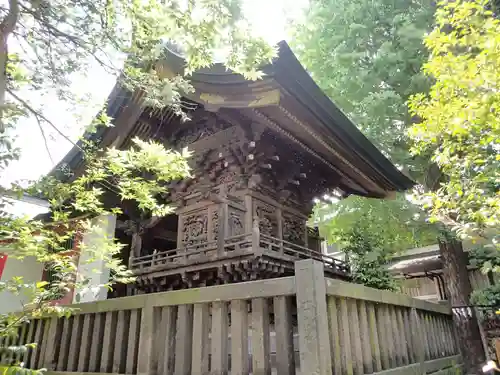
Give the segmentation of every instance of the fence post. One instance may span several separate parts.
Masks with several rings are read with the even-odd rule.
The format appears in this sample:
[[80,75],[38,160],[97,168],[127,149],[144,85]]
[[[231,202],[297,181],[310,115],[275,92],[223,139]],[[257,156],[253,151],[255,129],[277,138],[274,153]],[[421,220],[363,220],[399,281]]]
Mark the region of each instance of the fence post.
[[54,361],[55,355],[55,346],[58,339],[61,333],[58,330],[59,319],[56,317],[52,317],[47,321],[48,327],[48,332],[46,337],[43,338],[46,340],[44,350],[41,354],[41,362],[42,366],[48,370],[55,370],[55,365]]
[[425,329],[420,322],[420,318],[415,307],[411,307],[410,324],[412,333],[411,340],[411,344],[415,351],[417,360],[420,364],[420,374],[425,374],[425,354],[424,341],[422,335],[426,333],[421,330]]
[[477,321],[481,338],[482,343],[483,345],[483,349],[485,354],[486,360],[491,360],[488,348],[487,338],[484,329],[484,327],[481,321],[481,317],[479,311],[477,307],[473,307],[475,318]]
[[154,315],[155,311],[154,307],[150,305],[146,305],[141,311],[140,332],[138,352],[137,375],[149,375],[152,373],[153,347],[153,341],[155,317]]
[[332,375],[332,364],[330,344],[330,337],[328,327],[328,319],[326,297],[326,290],[323,263],[310,259],[295,262],[295,277],[297,308],[300,358],[301,374],[316,375]]

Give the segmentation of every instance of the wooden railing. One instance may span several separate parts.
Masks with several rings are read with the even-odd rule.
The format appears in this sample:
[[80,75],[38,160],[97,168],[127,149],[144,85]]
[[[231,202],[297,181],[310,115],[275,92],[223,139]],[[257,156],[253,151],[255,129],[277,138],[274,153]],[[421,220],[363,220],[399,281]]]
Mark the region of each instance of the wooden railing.
[[261,234],[259,243],[261,248],[265,250],[267,254],[272,255],[279,254],[288,257],[288,259],[313,259],[322,262],[325,267],[346,275],[349,274],[349,268],[346,262],[340,260],[316,250],[287,241],[270,236]]
[[[242,234],[237,236],[227,237],[221,246],[220,242],[216,241],[207,241],[185,246],[186,247],[163,251],[156,251],[152,254],[139,257],[131,258],[130,266],[132,270],[138,270],[160,266],[169,265],[173,267],[178,267],[189,264],[195,261],[208,260],[218,258],[225,255],[236,255],[241,254],[241,251],[251,251],[252,245],[252,237],[248,234]],[[222,251],[218,250],[222,247]]]
[[11,343],[38,342],[40,346],[19,358],[32,368],[44,367],[56,372],[153,375],[174,374],[291,374],[352,375],[378,373],[391,374],[451,374],[460,363],[449,307],[415,299],[404,295],[381,291],[324,277],[323,263],[311,260],[295,262],[295,276],[283,278],[127,297],[77,305],[79,311],[70,318],[52,318],[37,320],[22,328],[20,338]]
[[256,233],[243,234],[225,238],[224,241],[206,241],[176,249],[163,251],[156,251],[152,254],[139,257],[131,258],[130,264],[130,268],[137,272],[145,271],[148,272],[155,268],[173,268],[180,267],[197,262],[215,260],[222,258],[229,258],[251,253],[258,255],[264,252],[268,255],[283,260],[292,261],[304,259],[312,259],[320,261],[329,269],[338,273],[348,275],[350,270],[346,263],[321,252],[274,237],[262,234]]

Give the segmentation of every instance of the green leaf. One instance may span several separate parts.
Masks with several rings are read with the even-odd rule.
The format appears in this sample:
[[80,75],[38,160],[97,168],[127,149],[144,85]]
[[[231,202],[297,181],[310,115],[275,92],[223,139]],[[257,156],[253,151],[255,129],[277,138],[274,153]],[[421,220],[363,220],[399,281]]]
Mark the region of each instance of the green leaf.
[[36,283],[36,288],[39,289],[40,289],[50,284],[48,283],[50,282],[44,281],[40,281]]

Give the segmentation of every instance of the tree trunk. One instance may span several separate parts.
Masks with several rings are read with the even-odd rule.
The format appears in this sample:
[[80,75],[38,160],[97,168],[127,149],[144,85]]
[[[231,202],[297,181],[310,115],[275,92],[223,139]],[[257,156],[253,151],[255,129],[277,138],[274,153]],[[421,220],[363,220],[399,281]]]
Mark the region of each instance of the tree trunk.
[[8,45],[8,38],[13,31],[17,23],[19,16],[19,7],[18,0],[9,0],[9,10],[7,14],[0,24],[0,133],[3,133],[5,129],[5,125],[3,116],[5,107],[5,102],[7,87],[7,83]]
[[464,306],[464,308],[455,310],[453,316],[464,365],[464,374],[482,374],[482,367],[485,362],[485,356],[478,324],[474,310],[465,308],[470,304],[470,297],[472,290],[467,269],[468,261],[467,255],[463,250],[462,243],[446,234],[444,237],[439,239],[439,247],[442,258],[444,275],[448,291],[448,298],[452,306]]

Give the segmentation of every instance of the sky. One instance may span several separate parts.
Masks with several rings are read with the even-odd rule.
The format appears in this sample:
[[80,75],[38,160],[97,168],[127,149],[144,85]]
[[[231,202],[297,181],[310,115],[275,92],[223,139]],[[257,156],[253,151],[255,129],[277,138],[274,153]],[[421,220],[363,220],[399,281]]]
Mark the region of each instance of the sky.
[[[72,83],[72,89],[77,93],[92,92],[91,100],[86,106],[75,109],[70,109],[54,95],[37,98],[29,98],[34,102],[42,105],[45,109],[45,115],[68,136],[75,141],[82,133],[85,126],[91,122],[92,118],[98,111],[104,103],[115,82],[114,78],[105,72],[100,66],[96,65],[88,76],[76,75]],[[36,179],[50,171],[66,154],[71,149],[72,144],[54,131],[47,130],[48,141],[51,157],[47,153],[40,130],[33,119],[28,119],[19,124],[16,145],[21,148],[21,159],[13,164],[0,176],[0,184],[7,185],[15,181]],[[252,24],[255,34],[264,38],[271,44],[287,38],[286,27],[287,19],[296,17],[307,3],[307,0],[243,0],[244,13]],[[16,213],[32,215],[45,211],[46,208],[25,203],[15,204],[11,211]]]

